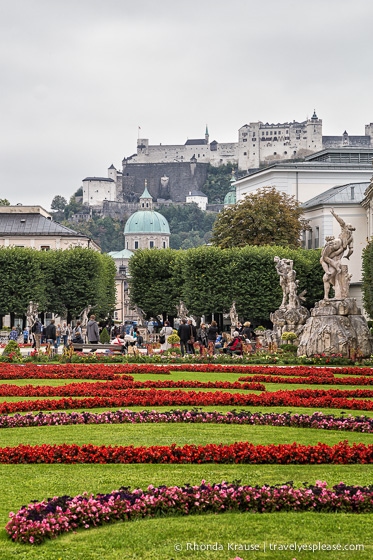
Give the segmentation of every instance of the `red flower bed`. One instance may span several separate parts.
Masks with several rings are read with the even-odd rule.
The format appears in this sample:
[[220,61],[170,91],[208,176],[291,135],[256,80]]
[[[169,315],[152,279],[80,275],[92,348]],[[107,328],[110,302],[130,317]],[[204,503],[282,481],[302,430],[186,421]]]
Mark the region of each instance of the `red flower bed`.
[[234,393],[215,391],[216,392],[174,391],[165,391],[153,389],[146,390],[136,389],[138,390],[127,389],[125,394],[115,397],[64,398],[59,400],[52,399],[14,402],[6,402],[0,403],[0,413],[15,413],[13,412],[89,408],[97,408],[139,406],[192,406],[196,407],[205,406],[274,406],[326,408],[361,410],[373,410],[373,401],[353,399],[351,393],[357,393],[361,396],[364,391],[308,390],[265,392],[260,394]]
[[175,365],[173,364],[168,367],[172,371],[194,371],[199,372],[246,373],[283,376],[333,376],[336,374],[350,375],[373,376],[373,368],[365,367],[330,367],[308,366],[271,366],[263,365],[259,366],[243,365],[202,364],[191,364]]
[[165,464],[206,463],[292,464],[323,464],[327,463],[340,464],[368,464],[373,462],[373,445],[357,444],[350,445],[345,441],[332,446],[320,443],[314,446],[302,445],[296,443],[276,445],[255,445],[248,442],[239,442],[229,445],[217,444],[209,444],[204,446],[186,445],[179,447],[174,444],[167,446],[136,447],[132,446],[96,446],[91,444],[85,445],[40,445],[36,446],[22,445],[15,447],[0,448],[0,463],[11,464],[50,463],[98,463],[102,464],[113,463],[161,463]]
[[125,374],[157,374],[170,375],[170,368],[167,366],[148,364],[88,364],[84,365],[78,364],[52,364],[44,365],[30,364],[20,365],[0,363],[0,379],[25,379],[29,378],[48,379],[55,378],[66,379],[72,379],[76,378],[85,379],[116,379],[117,376]]
[[106,383],[102,382],[94,383],[73,383],[61,386],[34,386],[30,385],[22,386],[4,384],[0,386],[0,396],[26,396],[30,397],[39,396],[107,396],[114,395],[121,391],[129,389],[146,388],[199,388],[222,389],[233,389],[246,390],[265,391],[265,385],[258,383],[254,383],[224,382],[220,381],[214,382],[184,381],[153,381],[149,380],[144,382],[134,381],[132,376],[122,376],[120,380],[110,381]]
[[341,385],[373,385],[373,377],[365,377],[361,376],[349,377],[320,376],[316,375],[311,377],[282,377],[271,375],[251,375],[239,377],[238,381],[245,382],[280,383],[278,384],[318,384]]

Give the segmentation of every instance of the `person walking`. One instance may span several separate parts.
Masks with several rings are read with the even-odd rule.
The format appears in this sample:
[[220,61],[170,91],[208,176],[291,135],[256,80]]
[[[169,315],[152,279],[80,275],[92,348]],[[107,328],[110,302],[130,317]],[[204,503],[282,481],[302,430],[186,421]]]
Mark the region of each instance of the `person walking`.
[[197,331],[197,341],[199,345],[199,351],[201,356],[203,356],[208,346],[207,329],[206,325],[203,323],[201,323],[200,327]]
[[160,348],[162,353],[170,348],[171,348],[171,344],[168,343],[168,338],[173,332],[173,330],[168,320],[166,320],[161,330],[160,331],[160,336],[164,336],[164,342],[162,343]]
[[25,327],[25,329],[23,331],[22,336],[23,334],[24,344],[28,344],[29,340],[29,331],[27,327]]
[[218,332],[218,329],[216,321],[212,321],[207,331],[208,343],[208,351],[209,355],[211,355],[215,354],[216,350],[215,348],[215,344]]
[[87,324],[87,334],[88,342],[91,344],[98,344],[99,342],[99,333],[98,324],[95,319],[96,319],[95,315],[91,315],[89,320]]
[[190,318],[187,323],[187,324],[189,328],[189,338],[187,342],[187,352],[194,355],[195,353],[194,344],[196,341],[197,336],[196,332],[196,328],[193,324],[192,320]]
[[32,327],[32,331],[34,338],[35,347],[38,351],[40,348],[41,343],[42,327],[43,327],[39,319],[37,318],[33,326]]
[[61,328],[61,334],[63,342],[63,344],[66,348],[68,345],[68,338],[70,333],[70,329],[67,325],[66,322],[64,322]]
[[59,324],[57,324],[56,329],[56,341],[57,349],[60,345],[61,339],[61,325]]
[[55,321],[56,320],[52,319],[49,325],[46,327],[45,332],[47,344],[53,345],[56,350],[57,348],[57,341],[56,328]]
[[187,322],[186,319],[182,319],[178,329],[178,333],[177,333],[180,339],[180,345],[181,355],[184,356],[186,351],[188,354],[188,341],[190,338],[190,329],[188,324],[187,326]]

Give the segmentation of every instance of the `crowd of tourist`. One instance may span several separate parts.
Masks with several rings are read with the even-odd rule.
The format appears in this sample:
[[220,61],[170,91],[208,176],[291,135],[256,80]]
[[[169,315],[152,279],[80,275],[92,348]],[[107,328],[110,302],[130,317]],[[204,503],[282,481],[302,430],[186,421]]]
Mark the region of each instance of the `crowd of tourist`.
[[[148,340],[159,342],[161,353],[167,352],[174,344],[170,343],[169,337],[177,332],[179,339],[180,352],[183,357],[187,354],[213,355],[220,353],[231,355],[242,355],[245,346],[250,345],[251,350],[255,350],[255,333],[249,321],[237,324],[233,333],[220,331],[216,321],[212,320],[209,324],[203,322],[197,327],[192,319],[181,319],[177,329],[173,328],[167,319],[162,325],[149,320],[145,328],[147,335],[145,340],[135,322],[127,322],[121,325],[105,325],[109,335],[110,344],[118,346],[123,354],[128,352],[130,347],[142,348]],[[57,351],[60,346],[68,347],[72,344],[99,344],[102,329],[97,322],[95,316],[91,315],[85,327],[83,327],[81,321],[77,320],[74,326],[64,321],[56,324],[53,318],[46,327],[38,317],[31,328],[26,328],[22,331],[14,326],[9,335],[9,339],[20,342],[22,338],[24,344],[32,344],[33,348],[39,349],[42,344],[48,344]]]

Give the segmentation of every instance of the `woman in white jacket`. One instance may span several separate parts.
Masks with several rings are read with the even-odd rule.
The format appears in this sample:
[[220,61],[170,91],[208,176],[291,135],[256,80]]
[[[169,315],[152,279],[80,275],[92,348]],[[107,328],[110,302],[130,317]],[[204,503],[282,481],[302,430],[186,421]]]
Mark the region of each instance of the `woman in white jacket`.
[[173,329],[170,325],[169,321],[165,321],[163,326],[160,332],[160,335],[164,335],[165,337],[165,342],[161,344],[161,351],[163,352],[171,348],[171,344],[168,343],[168,337],[173,333]]

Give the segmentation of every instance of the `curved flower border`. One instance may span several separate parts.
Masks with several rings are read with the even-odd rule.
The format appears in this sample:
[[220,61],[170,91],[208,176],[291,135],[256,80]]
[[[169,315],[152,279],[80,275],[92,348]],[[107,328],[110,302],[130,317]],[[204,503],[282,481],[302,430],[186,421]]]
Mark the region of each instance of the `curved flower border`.
[[[307,389],[288,391],[264,392],[260,394],[248,393],[235,393],[216,391],[212,392],[204,391],[199,392],[178,390],[171,391],[152,389],[147,390],[135,389],[128,389],[118,396],[75,398],[69,397],[58,399],[35,400],[0,403],[0,414],[9,414],[17,412],[87,408],[116,408],[132,406],[190,406],[194,407],[209,406],[232,406],[236,407],[253,406],[277,406],[315,408],[328,408],[352,410],[373,410],[373,400],[363,400],[363,396],[367,397],[365,390],[346,391],[334,390],[317,390]],[[360,398],[351,398],[355,396]]]
[[330,489],[325,482],[317,481],[315,485],[308,485],[302,488],[296,488],[290,483],[282,485],[260,487],[223,482],[219,484],[210,484],[203,481],[200,486],[194,486],[148,487],[145,491],[138,489],[133,490],[123,487],[108,494],[68,496],[56,497],[24,506],[16,513],[9,513],[10,519],[5,528],[12,541],[31,544],[40,544],[48,538],[55,538],[59,535],[82,528],[86,529],[118,521],[128,521],[160,515],[183,515],[232,512],[272,513],[282,511],[301,511],[357,513],[371,513],[373,509],[373,487],[347,486],[343,482]]
[[7,464],[24,464],[41,463],[46,464],[63,463],[67,464],[84,463],[108,464],[113,463],[128,464],[139,463],[176,464],[203,464],[207,463],[226,464],[368,464],[373,463],[373,444],[368,445],[361,443],[350,445],[347,440],[331,446],[320,442],[316,445],[286,444],[255,445],[248,442],[238,442],[231,444],[213,444],[201,445],[187,444],[181,447],[174,444],[166,446],[98,446],[91,444],[82,445],[72,444],[51,445],[47,444],[37,445],[19,445],[15,447],[0,448],[0,463]]
[[128,410],[106,411],[101,413],[83,412],[73,412],[69,413],[59,412],[28,414],[23,415],[19,414],[0,416],[0,428],[16,428],[67,425],[86,424],[163,423],[204,423],[254,425],[266,425],[282,427],[309,428],[315,429],[373,433],[373,418],[365,416],[338,416],[316,412],[312,414],[270,413],[252,412],[243,410],[224,413],[214,411],[209,412],[196,409],[188,410],[176,410],[161,412],[154,410],[133,411]]

